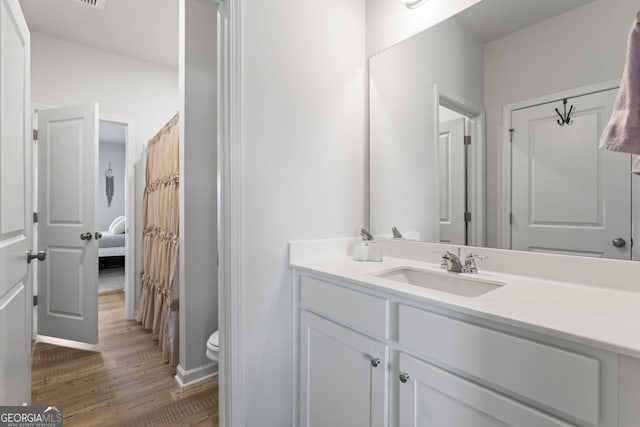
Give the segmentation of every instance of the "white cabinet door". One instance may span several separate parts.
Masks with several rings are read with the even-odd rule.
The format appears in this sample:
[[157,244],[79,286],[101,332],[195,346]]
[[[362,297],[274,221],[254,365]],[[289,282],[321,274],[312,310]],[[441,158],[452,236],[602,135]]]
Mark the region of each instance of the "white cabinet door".
[[[512,116],[513,137],[512,148],[512,249],[531,251],[623,259],[631,259],[631,155],[598,149],[599,137],[611,114],[616,94],[616,89],[569,99],[567,108],[575,106],[570,125],[559,126],[555,107],[562,111],[562,102],[549,103],[513,111]],[[614,239],[624,239],[626,244],[620,247],[614,246]]]
[[465,147],[464,143],[465,129],[465,118],[461,118],[439,123],[439,131],[438,162],[440,209],[440,242],[461,245],[467,245],[465,215],[467,190],[465,180]]
[[409,376],[399,387],[399,411],[400,427],[460,427],[464,426],[483,427],[503,427],[507,426],[528,427],[567,427],[571,425],[475,384],[401,352],[399,359],[401,375],[405,374]]
[[31,401],[30,357],[31,337],[31,283],[30,264],[27,265],[25,251],[32,249],[31,194],[31,123],[29,109],[29,80],[30,36],[17,0],[0,0],[0,405],[20,405]]
[[98,105],[94,104],[43,110],[38,113],[39,138],[38,147],[38,180],[39,248],[47,251],[47,263],[39,266],[38,275],[38,334],[94,344],[98,343],[98,276],[97,267],[98,243],[96,239],[97,226],[98,150]]
[[302,310],[300,320],[300,382],[299,386],[300,426],[311,427],[380,427],[387,426],[387,395],[386,391],[387,365],[387,348],[384,344],[307,312]]

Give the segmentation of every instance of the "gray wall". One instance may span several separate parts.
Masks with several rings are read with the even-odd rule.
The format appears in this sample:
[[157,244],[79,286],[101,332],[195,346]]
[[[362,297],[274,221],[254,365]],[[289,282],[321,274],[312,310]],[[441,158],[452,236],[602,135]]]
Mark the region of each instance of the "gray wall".
[[[116,217],[125,215],[126,152],[125,144],[108,143],[100,141],[99,146],[99,157],[98,178],[99,183],[98,200],[98,211],[99,209],[98,222],[99,230],[107,231],[111,223]],[[105,172],[108,168],[110,162],[114,178],[114,191],[111,206],[108,206],[106,194],[106,185]]]
[[478,105],[483,105],[484,75],[484,47],[474,38],[451,22],[444,22],[421,33],[371,58],[370,63],[370,203],[371,231],[375,234],[389,234],[393,225],[404,231],[419,231],[421,240],[434,242],[439,216],[434,202],[438,196],[435,149],[435,115],[436,97],[434,87],[436,83],[441,91],[448,90]]
[[241,42],[242,62],[241,78],[242,94],[242,216],[239,220],[243,236],[242,283],[244,370],[244,398],[242,403],[246,410],[246,426],[290,426],[292,422],[292,281],[288,261],[288,240],[356,236],[364,220],[364,164],[366,109],[365,0],[282,0],[262,1],[243,1]]
[[202,2],[198,0],[180,0],[180,63],[179,78],[181,87],[180,114],[181,125],[180,182],[180,303],[179,322],[181,342],[180,351],[180,363],[177,374],[183,382],[190,382],[217,369],[206,356],[206,343],[209,337],[218,327],[217,217],[217,64],[216,53],[217,25],[217,8],[213,2]]
[[487,246],[498,247],[501,236],[500,225],[502,221],[502,157],[503,107],[507,104],[621,77],[625,58],[628,33],[639,7],[637,0],[597,0],[586,5],[490,43],[485,46],[485,103],[487,120]]

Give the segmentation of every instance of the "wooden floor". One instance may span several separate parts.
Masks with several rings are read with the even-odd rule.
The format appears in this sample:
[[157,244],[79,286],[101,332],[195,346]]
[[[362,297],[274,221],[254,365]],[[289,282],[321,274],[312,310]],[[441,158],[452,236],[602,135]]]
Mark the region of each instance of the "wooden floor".
[[32,399],[34,405],[58,405],[64,408],[64,426],[116,425],[121,426],[156,426],[160,425],[183,426],[218,426],[218,384],[217,377],[183,388],[178,386],[169,371],[168,365],[163,363],[160,348],[151,340],[150,333],[143,330],[137,322],[124,320],[124,294],[120,292],[100,295],[100,344],[96,346],[74,344],[61,340],[49,339],[36,341],[33,350],[32,381]]

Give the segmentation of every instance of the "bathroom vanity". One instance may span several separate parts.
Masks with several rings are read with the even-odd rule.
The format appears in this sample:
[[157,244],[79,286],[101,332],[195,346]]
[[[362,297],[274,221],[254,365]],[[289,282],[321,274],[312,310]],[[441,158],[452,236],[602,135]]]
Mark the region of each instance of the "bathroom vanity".
[[[640,294],[618,277],[628,277],[629,271],[611,272],[608,279],[597,263],[614,261],[465,247],[462,255],[472,251],[490,256],[487,261],[478,262],[479,274],[449,273],[440,269],[439,255],[433,252],[447,250],[450,246],[404,241],[386,241],[384,262],[355,262],[349,254],[353,242],[337,240],[321,242],[293,242],[290,249],[294,291],[294,418],[299,426],[474,426],[568,426],[635,427],[640,425]],[[622,270],[633,267],[632,263],[619,263]]]

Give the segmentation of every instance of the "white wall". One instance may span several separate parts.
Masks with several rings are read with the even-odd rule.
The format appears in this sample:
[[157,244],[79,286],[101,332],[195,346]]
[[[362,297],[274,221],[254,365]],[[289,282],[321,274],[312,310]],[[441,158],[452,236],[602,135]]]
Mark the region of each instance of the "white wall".
[[[107,231],[111,223],[116,217],[125,216],[125,189],[126,153],[125,144],[101,142],[99,144],[98,180],[99,184],[98,199],[98,230]],[[112,200],[109,206],[106,194],[106,181],[105,172],[111,165],[112,175],[114,178],[114,191]]]
[[366,89],[365,34],[365,0],[276,0],[268,1],[243,1],[241,18],[242,90],[242,218],[243,248],[242,267],[244,327],[244,398],[242,404],[246,411],[246,426],[290,426],[292,422],[292,281],[287,262],[288,241],[293,240],[356,235],[364,220],[364,166]]
[[499,225],[502,221],[502,155],[503,109],[504,105],[552,93],[619,78],[622,73],[625,58],[628,34],[639,6],[636,0],[597,0],[586,5],[490,43],[485,48],[485,101],[487,122],[487,246],[497,247],[501,237]]
[[435,121],[435,110],[437,103],[434,85],[438,84],[439,89],[454,93],[478,105],[483,105],[484,75],[484,55],[482,45],[472,37],[451,22],[446,22],[425,31],[402,43],[375,56],[370,59],[370,207],[371,231],[375,234],[389,234],[393,225],[404,231],[419,231],[421,240],[435,242],[440,215],[434,202],[439,196],[436,169],[437,165],[435,131],[438,125]]
[[144,161],[140,159],[143,145],[174,115],[178,108],[178,81],[177,70],[156,65],[38,33],[31,33],[32,86],[32,99],[34,103],[56,106],[64,106],[99,102],[101,113],[133,120],[135,135],[129,135],[129,140],[135,145],[137,214],[136,215],[137,234],[136,263],[135,275],[137,282],[135,288],[139,289],[141,231],[142,220],[141,216],[142,198],[144,187]]
[[482,0],[430,0],[415,9],[409,9],[399,0],[366,0],[367,47],[366,51],[368,56],[381,51],[410,37],[440,22]]
[[203,2],[199,0],[180,0],[180,73],[180,180],[180,251],[179,255],[180,301],[179,323],[180,335],[180,363],[177,369],[177,376],[183,384],[198,380],[217,371],[217,367],[206,356],[206,343],[211,334],[218,328],[217,215],[217,82],[216,40],[217,36],[217,6],[212,2]]

